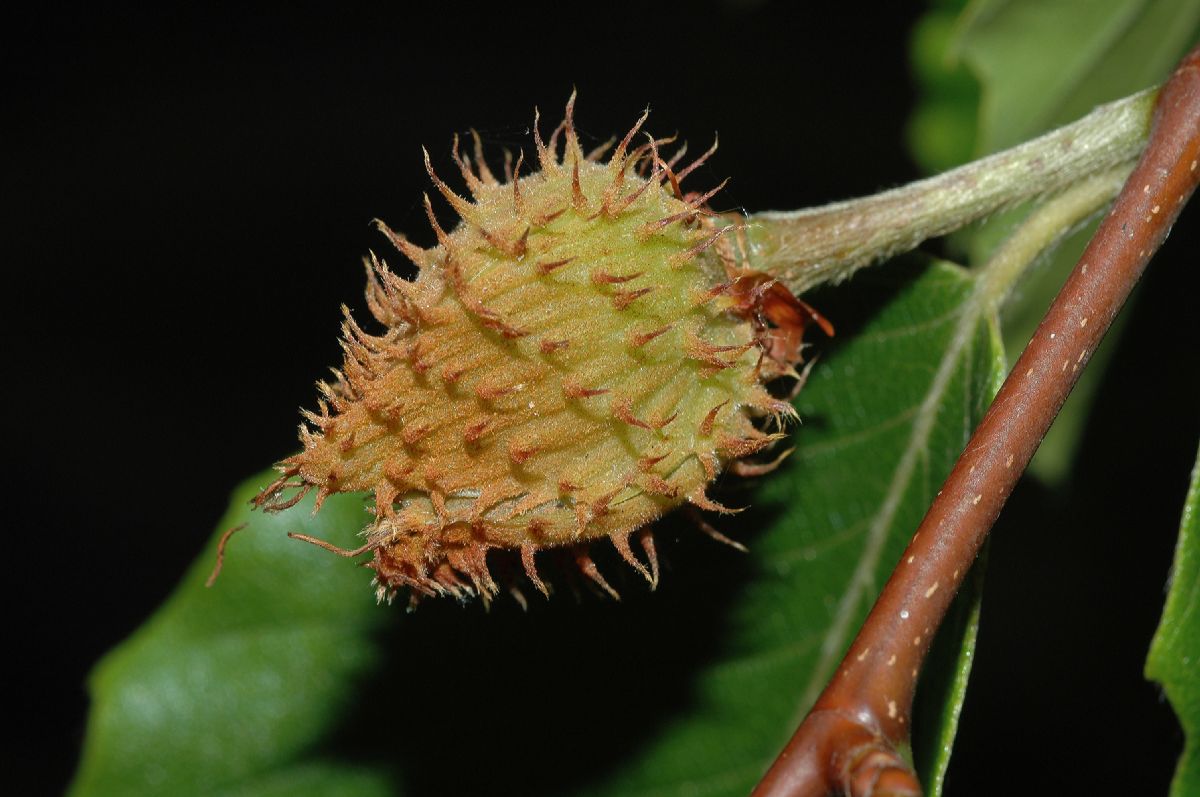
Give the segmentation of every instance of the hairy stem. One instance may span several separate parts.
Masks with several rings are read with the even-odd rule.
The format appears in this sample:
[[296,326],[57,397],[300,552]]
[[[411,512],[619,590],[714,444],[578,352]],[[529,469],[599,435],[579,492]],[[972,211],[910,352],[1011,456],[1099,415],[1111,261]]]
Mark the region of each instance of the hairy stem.
[[915,248],[924,240],[946,234],[994,212],[1036,197],[1051,195],[1091,175],[1104,172],[1120,164],[1134,162],[1144,145],[1157,90],[1148,90],[1097,108],[1080,120],[1025,143],[942,174],[879,194],[800,211],[756,213],[750,216],[747,241],[751,266],[779,278],[793,293],[800,294],[822,283],[842,281],[860,267]]
[[857,797],[920,794],[920,786],[896,749],[906,740],[917,675],[937,626],[1002,507],[1093,352],[1200,179],[1200,49],[1188,54],[1160,94],[1146,151],[966,447],[929,510],[839,668],[809,714],[755,791],[756,796],[821,795],[837,791]]

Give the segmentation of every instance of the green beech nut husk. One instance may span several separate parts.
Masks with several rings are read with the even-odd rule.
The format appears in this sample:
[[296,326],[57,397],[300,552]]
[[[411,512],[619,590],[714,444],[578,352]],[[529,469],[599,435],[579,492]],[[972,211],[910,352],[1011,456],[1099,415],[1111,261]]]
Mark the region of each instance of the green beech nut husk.
[[[438,244],[425,250],[378,223],[393,245],[419,269],[414,281],[400,278],[373,254],[367,259],[367,305],[384,331],[368,335],[345,310],[343,367],[321,389],[318,412],[305,412],[302,452],[279,463],[282,476],[257,499],[266,510],[284,509],[315,488],[318,505],[329,493],[372,491],[375,515],[356,554],[370,552],[381,599],[403,587],[416,595],[492,596],[499,590],[486,561],[492,548],[516,551],[533,586],[549,593],[535,566],[535,553],[546,548],[569,548],[585,574],[612,594],[588,554],[588,544],[602,537],[653,584],[657,582],[657,559],[647,524],[685,502],[706,510],[730,512],[707,496],[706,487],[729,465],[775,444],[794,409],[765,390],[764,382],[794,372],[803,325],[816,316],[771,281],[740,266],[737,225],[709,211],[706,203],[716,191],[684,195],[679,183],[713,150],[685,169],[659,155],[665,140],[637,140],[645,114],[602,161],[603,150],[584,154],[573,124],[573,94],[562,122],[545,143],[534,125],[537,170],[522,176],[523,156],[501,181],[488,169],[476,135],[474,158],[452,151],[471,198],[458,195],[425,160],[434,185],[462,219],[452,231],[441,229],[426,195],[426,207]],[[631,536],[640,544],[646,564],[633,552]]]

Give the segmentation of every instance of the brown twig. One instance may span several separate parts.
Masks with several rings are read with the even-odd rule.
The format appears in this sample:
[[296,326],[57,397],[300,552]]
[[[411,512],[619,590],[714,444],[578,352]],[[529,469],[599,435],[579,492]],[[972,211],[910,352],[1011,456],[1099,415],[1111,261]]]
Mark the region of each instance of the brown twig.
[[812,796],[841,793],[858,797],[920,794],[919,781],[896,750],[907,737],[917,676],[938,625],[1000,511],[1090,357],[1197,184],[1200,166],[1200,45],[1186,56],[1159,95],[1148,145],[1113,206],[990,407],[926,515],[858,635],[822,695],[753,793],[758,797]]
[[219,540],[217,548],[216,561],[214,567],[205,583],[206,588],[211,588],[214,584],[222,571],[226,545],[231,537],[237,532],[245,528],[247,524],[243,523],[230,528],[224,532]]

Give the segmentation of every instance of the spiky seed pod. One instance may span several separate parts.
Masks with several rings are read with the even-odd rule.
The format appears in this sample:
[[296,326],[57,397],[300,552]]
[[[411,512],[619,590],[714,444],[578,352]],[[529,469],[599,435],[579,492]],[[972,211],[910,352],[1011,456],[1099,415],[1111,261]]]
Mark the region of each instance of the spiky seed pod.
[[[644,114],[604,161],[583,151],[573,127],[573,94],[564,121],[544,143],[535,120],[534,137],[539,171],[519,177],[521,161],[504,182],[493,177],[475,140],[475,160],[452,149],[471,199],[454,192],[425,160],[433,184],[462,219],[449,233],[439,225],[427,195],[425,203],[438,245],[423,250],[378,222],[394,246],[420,269],[414,282],[400,278],[372,253],[367,260],[367,306],[385,329],[379,336],[365,333],[343,307],[344,364],[331,383],[319,384],[323,398],[300,431],[305,450],[279,464],[283,476],[258,497],[268,510],[289,506],[315,486],[318,506],[329,493],[373,491],[375,521],[364,531],[381,598],[404,586],[418,594],[496,594],[486,555],[493,547],[518,551],[533,586],[548,591],[535,568],[534,552],[607,538],[633,567],[655,583],[658,569],[650,537],[641,537],[649,567],[631,551],[630,536],[684,501],[717,512],[729,511],[706,496],[705,488],[731,461],[757,453],[776,441],[792,406],[769,395],[760,382],[791,368],[772,350],[761,315],[771,283],[738,268],[728,236],[737,228],[706,211],[711,193],[683,196],[677,175],[659,153],[660,140],[638,140]],[[585,574],[611,593],[582,546],[578,561]],[[775,426],[754,419],[773,416]]]

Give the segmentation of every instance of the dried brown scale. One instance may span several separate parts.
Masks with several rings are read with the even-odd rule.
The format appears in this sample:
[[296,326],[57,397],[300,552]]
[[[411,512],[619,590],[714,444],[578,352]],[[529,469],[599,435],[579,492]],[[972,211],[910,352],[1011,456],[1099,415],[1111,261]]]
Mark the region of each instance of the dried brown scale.
[[[342,369],[320,387],[319,412],[304,412],[303,451],[279,464],[283,475],[255,500],[264,509],[284,508],[315,486],[319,502],[333,492],[372,491],[376,519],[363,531],[381,599],[407,588],[413,596],[497,594],[486,556],[494,547],[517,553],[531,585],[545,595],[550,590],[536,569],[536,553],[548,548],[571,548],[576,566],[601,592],[616,595],[587,552],[588,543],[607,537],[624,560],[654,585],[658,579],[657,556],[647,524],[684,502],[714,512],[734,512],[709,498],[705,488],[730,462],[762,452],[785,435],[760,426],[780,427],[795,411],[768,393],[761,382],[794,373],[800,333],[813,316],[793,308],[790,329],[776,329],[763,276],[746,270],[731,239],[741,226],[716,217],[704,204],[721,188],[684,195],[679,183],[698,163],[676,172],[658,151],[670,138],[634,145],[647,114],[617,143],[607,163],[583,153],[573,126],[573,95],[562,124],[543,142],[535,113],[534,144],[541,171],[523,176],[506,163],[507,182],[500,183],[485,165],[476,133],[473,159],[454,141],[450,153],[472,200],[458,193],[439,176],[428,151],[424,162],[436,190],[463,220],[449,232],[439,224],[428,195],[424,204],[437,245],[423,250],[379,221],[375,224],[399,252],[419,268],[415,281],[400,279],[372,252],[367,259],[367,308],[384,329],[372,336],[345,312]],[[772,356],[779,335],[792,342],[789,359]],[[647,561],[640,561],[629,541],[635,532]]]

